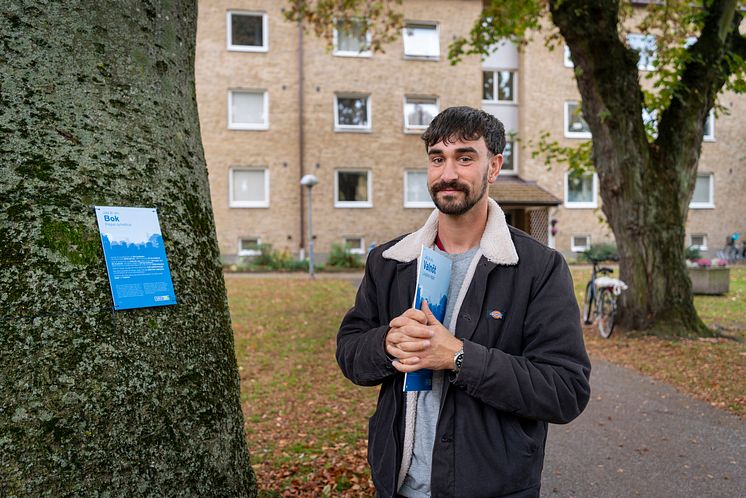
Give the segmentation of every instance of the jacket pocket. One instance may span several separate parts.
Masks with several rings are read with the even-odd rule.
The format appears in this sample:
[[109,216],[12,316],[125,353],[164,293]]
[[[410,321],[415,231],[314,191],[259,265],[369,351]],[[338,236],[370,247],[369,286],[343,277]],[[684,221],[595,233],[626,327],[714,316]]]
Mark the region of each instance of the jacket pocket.
[[[527,453],[532,454],[536,452],[540,445],[540,441],[538,441],[527,432],[519,419],[513,416],[504,416],[504,425],[511,435],[512,433],[515,437],[522,445],[518,446],[524,448]],[[526,420],[526,425],[536,425],[537,422]]]

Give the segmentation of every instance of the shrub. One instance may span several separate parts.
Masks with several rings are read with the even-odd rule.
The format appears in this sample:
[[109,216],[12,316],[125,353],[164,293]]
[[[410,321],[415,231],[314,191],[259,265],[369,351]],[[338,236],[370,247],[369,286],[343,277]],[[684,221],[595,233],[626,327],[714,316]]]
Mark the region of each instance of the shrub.
[[616,245],[612,243],[593,244],[589,250],[587,250],[582,253],[582,257],[588,261],[617,261],[619,258]]
[[359,255],[350,253],[342,244],[332,244],[331,249],[327,263],[330,266],[340,268],[359,268],[364,266],[362,261]]
[[692,245],[692,246],[687,247],[685,251],[685,256],[687,260],[696,260],[701,258],[701,253],[699,247],[697,246]]

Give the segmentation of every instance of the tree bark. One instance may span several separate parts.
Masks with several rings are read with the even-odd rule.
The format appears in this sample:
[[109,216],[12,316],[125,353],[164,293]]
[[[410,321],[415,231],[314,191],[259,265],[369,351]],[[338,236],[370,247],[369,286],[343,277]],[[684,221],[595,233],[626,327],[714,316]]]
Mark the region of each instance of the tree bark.
[[643,95],[640,88],[636,54],[622,43],[618,34],[619,1],[607,0],[592,2],[567,0],[549,2],[552,17],[571,50],[576,69],[576,77],[583,104],[583,114],[593,135],[593,162],[601,184],[602,209],[614,233],[620,256],[621,278],[630,285],[630,291],[622,295],[620,323],[623,327],[668,335],[694,336],[712,334],[697,315],[685,263],[685,226],[688,208],[694,188],[706,117],[729,74],[722,56],[733,46],[740,17],[734,13],[734,0],[713,2],[701,36],[693,49],[698,55],[685,68],[670,104],[661,116],[657,138],[652,144],[648,142],[642,120]]
[[[194,54],[197,8],[194,0],[52,1],[13,0],[0,8],[0,347],[0,496],[138,496],[143,495],[254,496],[256,491],[244,434],[232,333],[213,220],[194,90]],[[157,207],[178,304],[155,308],[114,311],[93,205]]]

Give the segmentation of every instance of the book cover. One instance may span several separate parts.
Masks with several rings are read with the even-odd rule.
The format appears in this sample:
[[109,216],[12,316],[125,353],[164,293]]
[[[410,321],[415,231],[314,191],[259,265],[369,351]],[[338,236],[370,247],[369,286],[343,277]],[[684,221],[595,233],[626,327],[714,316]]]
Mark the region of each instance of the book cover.
[[[452,265],[452,261],[447,257],[440,254],[433,249],[423,246],[418,263],[417,283],[413,307],[421,310],[423,300],[427,301],[430,309],[438,321],[443,322],[446,310]],[[427,369],[405,374],[404,391],[420,391],[432,389],[432,371]]]

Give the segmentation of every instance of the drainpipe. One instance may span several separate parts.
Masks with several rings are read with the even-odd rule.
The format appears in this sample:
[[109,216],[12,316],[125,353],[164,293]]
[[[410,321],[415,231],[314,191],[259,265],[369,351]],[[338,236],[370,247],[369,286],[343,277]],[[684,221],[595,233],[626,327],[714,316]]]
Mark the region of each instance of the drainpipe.
[[[302,19],[298,21],[298,46],[297,50],[298,54],[298,112],[299,124],[298,133],[299,155],[299,173],[298,180],[300,180],[305,175],[304,160],[305,150],[304,135],[304,72],[303,39],[303,22]],[[304,187],[297,181],[296,183],[299,189],[300,232],[299,245],[299,253],[302,254],[305,246],[305,217],[303,197],[304,195]]]

